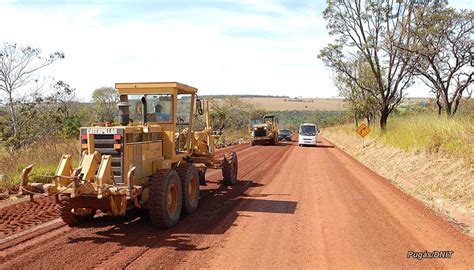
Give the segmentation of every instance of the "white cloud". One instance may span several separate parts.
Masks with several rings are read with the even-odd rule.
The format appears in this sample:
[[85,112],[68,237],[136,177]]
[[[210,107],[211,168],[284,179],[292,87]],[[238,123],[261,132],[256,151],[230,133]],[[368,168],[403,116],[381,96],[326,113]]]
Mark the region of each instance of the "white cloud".
[[152,11],[128,16],[126,11],[111,14],[111,8],[103,5],[67,5],[56,7],[27,8],[23,6],[3,4],[6,0],[0,0],[0,25],[9,25],[2,28],[0,41],[12,41],[42,48],[45,53],[57,50],[63,51],[66,55],[65,59],[48,68],[45,72],[67,82],[78,89],[79,95],[88,100],[94,88],[119,82],[136,81],[179,81],[199,88],[202,94],[263,94],[328,97],[338,95],[331,79],[332,75],[316,57],[320,49],[330,40],[326,33],[325,24],[319,11],[312,10],[292,11],[272,1],[240,1],[249,12],[229,9],[219,9],[210,7],[197,9],[184,7],[176,11]]

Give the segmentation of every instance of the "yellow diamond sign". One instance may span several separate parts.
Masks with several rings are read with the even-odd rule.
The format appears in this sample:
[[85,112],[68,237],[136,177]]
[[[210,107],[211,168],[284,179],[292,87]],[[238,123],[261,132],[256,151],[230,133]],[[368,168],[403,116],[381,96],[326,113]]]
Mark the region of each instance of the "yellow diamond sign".
[[364,123],[362,123],[356,130],[357,133],[363,138],[371,131],[369,127]]

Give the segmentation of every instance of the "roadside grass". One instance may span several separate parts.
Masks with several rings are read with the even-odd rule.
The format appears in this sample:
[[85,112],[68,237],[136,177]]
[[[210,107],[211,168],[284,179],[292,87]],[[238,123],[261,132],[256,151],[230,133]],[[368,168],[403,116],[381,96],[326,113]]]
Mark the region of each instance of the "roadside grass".
[[19,184],[21,172],[25,167],[31,164],[35,164],[30,175],[30,181],[35,182],[48,182],[50,179],[46,176],[51,176],[55,174],[56,168],[63,154],[69,154],[73,155],[73,160],[77,162],[79,151],[79,143],[75,140],[67,140],[55,138],[50,138],[28,148],[23,150],[10,153],[3,153],[0,157],[0,174],[7,175],[8,179],[5,181],[0,181],[0,189],[16,189],[15,187]]
[[[456,157],[462,158],[468,165],[474,165],[474,117],[458,115],[453,117],[439,116],[434,113],[421,113],[401,116],[395,116],[389,119],[387,130],[383,133],[378,125],[373,125],[370,127],[372,131],[367,137],[375,139],[383,143],[405,151],[409,151],[435,153],[444,153]],[[347,134],[354,133],[355,126],[348,124],[341,127]]]

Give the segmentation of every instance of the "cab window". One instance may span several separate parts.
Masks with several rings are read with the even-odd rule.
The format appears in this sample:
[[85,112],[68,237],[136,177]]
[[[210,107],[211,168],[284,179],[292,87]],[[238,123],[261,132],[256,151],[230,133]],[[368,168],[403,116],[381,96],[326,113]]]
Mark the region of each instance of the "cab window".
[[156,122],[167,123],[172,122],[173,108],[173,98],[171,94],[154,94],[152,95],[128,95],[128,101],[131,106],[130,109],[130,119],[134,122],[141,122],[143,113],[143,103],[146,102],[146,116],[147,122]]
[[173,111],[172,94],[158,94],[156,95],[146,95],[147,109],[147,121],[152,122],[172,122],[172,109]]

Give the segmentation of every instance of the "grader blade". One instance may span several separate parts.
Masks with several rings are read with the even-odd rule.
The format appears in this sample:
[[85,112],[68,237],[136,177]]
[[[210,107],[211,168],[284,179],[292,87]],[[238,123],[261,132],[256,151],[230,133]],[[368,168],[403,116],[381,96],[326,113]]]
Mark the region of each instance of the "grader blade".
[[23,169],[21,175],[21,182],[18,195],[24,195],[24,192],[28,193],[30,196],[30,201],[32,202],[34,201],[33,196],[34,195],[30,189],[32,189],[32,188],[29,184],[29,175],[32,170],[34,165],[32,164]]

